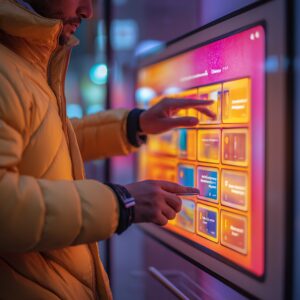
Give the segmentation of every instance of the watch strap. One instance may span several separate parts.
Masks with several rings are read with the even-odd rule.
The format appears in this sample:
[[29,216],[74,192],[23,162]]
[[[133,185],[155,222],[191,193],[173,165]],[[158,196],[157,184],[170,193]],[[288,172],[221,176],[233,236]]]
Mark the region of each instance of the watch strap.
[[121,234],[123,232],[133,223],[134,219],[134,212],[135,200],[134,198],[124,186],[119,185],[110,183],[106,183],[106,185],[110,187],[115,193],[117,197],[119,204],[119,223],[116,232],[117,234]]

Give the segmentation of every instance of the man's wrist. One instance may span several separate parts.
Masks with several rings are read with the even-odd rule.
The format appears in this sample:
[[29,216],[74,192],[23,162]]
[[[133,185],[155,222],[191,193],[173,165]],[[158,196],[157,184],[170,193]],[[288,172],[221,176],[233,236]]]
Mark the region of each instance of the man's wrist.
[[106,183],[115,193],[117,197],[119,204],[119,223],[117,228],[116,233],[120,234],[126,230],[133,222],[135,217],[134,212],[135,200],[125,187],[120,185],[110,183]]
[[140,117],[144,110],[136,108],[130,111],[127,118],[127,138],[131,145],[136,146],[134,147],[139,147],[147,142],[147,135],[142,133],[142,131],[140,123]]

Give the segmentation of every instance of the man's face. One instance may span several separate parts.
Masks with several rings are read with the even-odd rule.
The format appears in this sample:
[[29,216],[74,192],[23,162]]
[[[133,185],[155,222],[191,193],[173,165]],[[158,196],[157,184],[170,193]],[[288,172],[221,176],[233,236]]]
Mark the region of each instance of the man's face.
[[63,21],[63,29],[60,38],[60,44],[66,44],[72,34],[76,31],[80,24],[83,19],[87,19],[92,17],[93,11],[93,0],[27,0],[37,12],[41,15],[48,18],[59,19]]

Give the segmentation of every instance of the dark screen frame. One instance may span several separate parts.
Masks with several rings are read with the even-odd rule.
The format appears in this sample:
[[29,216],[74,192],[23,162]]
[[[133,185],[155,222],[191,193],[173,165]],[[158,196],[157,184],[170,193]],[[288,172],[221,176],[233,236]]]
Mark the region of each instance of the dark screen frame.
[[[143,230],[176,252],[181,254],[212,274],[246,295],[264,299],[283,299],[287,292],[287,274],[289,267],[288,259],[290,251],[290,241],[287,233],[288,223],[288,217],[287,210],[292,200],[289,189],[291,180],[292,161],[288,159],[292,142],[287,132],[290,127],[290,121],[286,116],[290,108],[285,100],[288,92],[288,71],[281,61],[279,69],[276,73],[266,73],[266,184],[265,237],[266,241],[265,248],[265,273],[263,277],[258,278],[246,272],[219,259],[210,254],[196,253],[196,248],[172,233],[152,225],[141,225]],[[173,41],[161,52],[140,61],[139,69],[187,51],[259,24],[264,26],[266,33],[266,56],[284,57],[288,55],[288,50],[286,37],[287,23],[286,16],[287,8],[284,0],[256,2],[250,8],[239,11],[210,24],[204,26],[200,29]],[[276,94],[276,105],[271,105]],[[277,151],[272,148],[279,144]],[[279,124],[275,125],[276,117]],[[281,174],[278,179],[275,174]],[[276,134],[277,143],[274,143]],[[279,162],[275,167],[274,162]]]

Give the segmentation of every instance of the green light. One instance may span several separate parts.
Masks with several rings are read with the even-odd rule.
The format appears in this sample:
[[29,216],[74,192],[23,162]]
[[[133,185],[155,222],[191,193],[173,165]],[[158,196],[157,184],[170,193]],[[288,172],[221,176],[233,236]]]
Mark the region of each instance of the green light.
[[108,72],[107,66],[104,64],[96,64],[91,68],[89,73],[91,81],[94,83],[99,85],[106,84],[107,80]]

